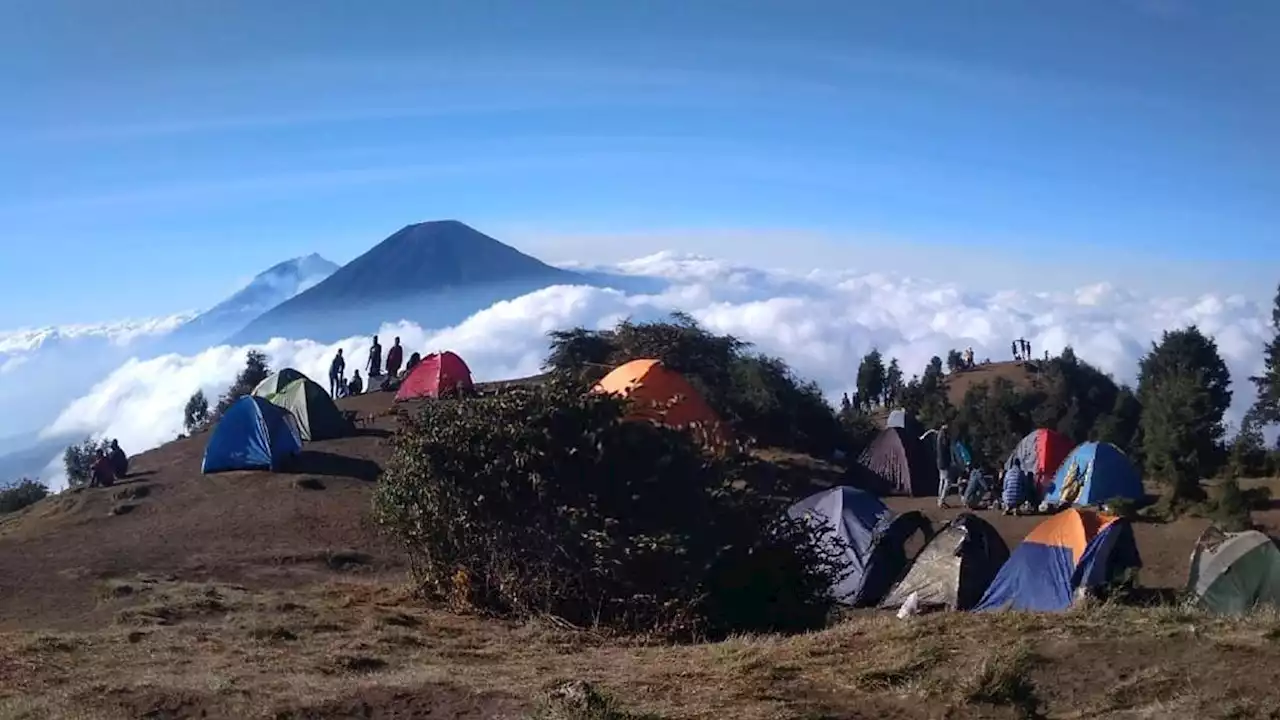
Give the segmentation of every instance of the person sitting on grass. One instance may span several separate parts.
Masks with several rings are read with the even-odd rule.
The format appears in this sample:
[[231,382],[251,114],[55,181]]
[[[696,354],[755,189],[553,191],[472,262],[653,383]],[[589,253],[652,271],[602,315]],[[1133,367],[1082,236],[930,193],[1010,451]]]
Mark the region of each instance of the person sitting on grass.
[[1019,514],[1019,508],[1026,499],[1026,475],[1022,469],[1020,458],[1014,458],[1010,467],[1006,472],[1003,479],[1002,502],[1004,514]]
[[978,509],[989,489],[986,477],[981,468],[975,465],[971,467],[968,482],[962,499],[963,505],[966,509]]
[[89,487],[109,487],[113,485],[115,480],[115,472],[109,457],[105,450],[99,449],[91,468]]
[[351,381],[347,384],[347,393],[349,396],[358,395],[363,392],[363,381],[358,370],[356,370]]

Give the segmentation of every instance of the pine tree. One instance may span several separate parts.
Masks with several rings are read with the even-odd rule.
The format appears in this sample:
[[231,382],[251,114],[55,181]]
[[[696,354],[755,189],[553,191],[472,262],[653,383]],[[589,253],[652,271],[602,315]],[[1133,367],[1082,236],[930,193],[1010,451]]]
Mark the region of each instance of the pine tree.
[[887,368],[885,374],[885,405],[892,406],[898,403],[901,399],[904,387],[903,374],[897,359],[893,358]]
[[869,405],[881,401],[884,397],[886,374],[883,359],[878,349],[872,349],[862,360],[857,371],[857,389],[859,398]]
[[184,409],[184,427],[187,433],[191,434],[204,427],[209,419],[209,407],[207,399],[202,390],[198,391],[190,397]]
[[1257,396],[1254,407],[1258,421],[1264,424],[1280,423],[1280,288],[1278,288],[1272,312],[1272,321],[1273,335],[1271,340],[1264,348],[1264,370],[1262,375],[1249,378],[1257,389]]
[[1172,509],[1203,498],[1200,480],[1213,475],[1223,460],[1222,440],[1225,434],[1223,418],[1231,400],[1229,372],[1213,340],[1206,337],[1194,325],[1181,330],[1164,333],[1160,342],[1140,361],[1138,395],[1143,410],[1140,425],[1147,470],[1167,486],[1166,497]]
[[213,419],[220,418],[228,408],[243,396],[250,395],[257,386],[271,374],[271,370],[266,355],[260,351],[251,350],[246,353],[245,367],[241,370],[234,382],[220,398],[213,414]]

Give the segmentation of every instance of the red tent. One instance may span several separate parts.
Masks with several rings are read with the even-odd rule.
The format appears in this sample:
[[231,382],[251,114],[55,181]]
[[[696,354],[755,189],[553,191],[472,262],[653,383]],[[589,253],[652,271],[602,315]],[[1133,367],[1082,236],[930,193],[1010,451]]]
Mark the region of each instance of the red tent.
[[1037,487],[1043,491],[1044,487],[1053,480],[1055,474],[1075,446],[1070,438],[1054,430],[1042,428],[1033,431],[1023,438],[1005,463],[1006,470],[1011,467],[1014,459],[1018,459],[1023,470],[1034,477]]
[[399,401],[425,397],[436,397],[457,389],[470,390],[473,386],[470,370],[464,361],[456,354],[450,351],[428,355],[404,378],[394,400]]

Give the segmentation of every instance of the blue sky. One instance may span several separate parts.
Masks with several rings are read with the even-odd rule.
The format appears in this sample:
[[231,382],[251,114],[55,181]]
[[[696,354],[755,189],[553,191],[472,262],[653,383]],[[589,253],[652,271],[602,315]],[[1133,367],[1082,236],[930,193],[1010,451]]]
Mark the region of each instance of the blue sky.
[[414,2],[133,0],[10,0],[0,5],[0,237],[2,241],[0,328],[149,316],[212,305],[255,272],[288,257],[316,252],[343,263],[410,221],[459,218],[548,260],[611,261],[666,248],[702,252],[773,266],[884,269],[991,287],[1056,288],[1105,280],[1169,293],[1218,289],[1269,298],[1280,267],[1280,83],[1280,2],[1141,0],[907,2],[724,0]]

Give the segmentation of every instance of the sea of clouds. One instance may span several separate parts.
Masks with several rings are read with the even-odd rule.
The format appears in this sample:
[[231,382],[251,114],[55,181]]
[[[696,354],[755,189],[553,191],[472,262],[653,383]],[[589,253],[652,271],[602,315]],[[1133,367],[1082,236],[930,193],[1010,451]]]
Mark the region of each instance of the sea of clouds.
[[[954,286],[880,274],[825,271],[800,274],[757,269],[703,257],[661,253],[608,269],[617,274],[662,279],[654,294],[642,294],[585,286],[552,287],[488,307],[453,328],[425,328],[389,318],[381,327],[370,327],[386,347],[398,335],[408,352],[450,349],[465,357],[479,382],[537,374],[547,349],[547,332],[575,326],[606,328],[625,318],[657,319],[674,310],[685,311],[716,333],[731,333],[787,360],[800,375],[817,381],[831,399],[853,390],[858,360],[873,347],[899,360],[908,376],[921,371],[932,355],[944,356],[950,348],[974,347],[977,359],[1010,360],[1010,340],[1025,336],[1036,356],[1072,346],[1078,355],[1126,383],[1135,381],[1138,360],[1164,330],[1195,324],[1214,337],[1236,380],[1232,419],[1238,419],[1253,398],[1253,387],[1242,379],[1261,370],[1261,348],[1270,336],[1269,308],[1237,295],[1148,297],[1105,285],[1085,287],[1069,294],[1027,293]],[[248,348],[222,346],[189,356],[175,354],[124,363],[63,409],[43,433],[47,436],[75,433],[117,438],[130,453],[137,453],[173,439],[182,430],[183,405],[197,389],[214,399],[234,380]],[[275,368],[291,366],[322,382],[336,348],[343,348],[353,369],[367,354],[371,340],[361,336],[331,345],[281,338],[260,346]],[[45,479],[58,484],[60,471],[54,463]]]

